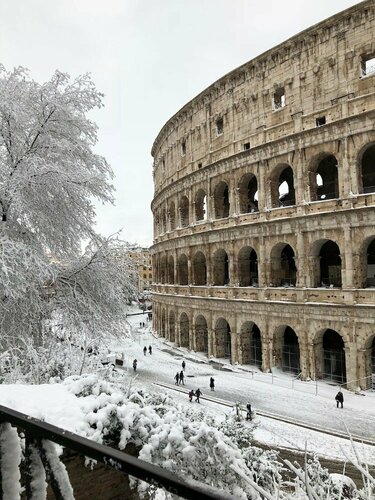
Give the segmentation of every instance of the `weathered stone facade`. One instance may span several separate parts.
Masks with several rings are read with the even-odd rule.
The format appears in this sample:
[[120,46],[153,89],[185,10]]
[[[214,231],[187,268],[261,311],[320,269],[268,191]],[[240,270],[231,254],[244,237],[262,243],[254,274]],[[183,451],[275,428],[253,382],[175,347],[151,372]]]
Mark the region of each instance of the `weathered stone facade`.
[[328,378],[352,387],[367,387],[374,368],[375,300],[375,10],[373,1],[365,1],[306,30],[221,78],[186,105],[165,124],[153,145],[155,194],[152,206],[154,221],[153,267],[154,273],[153,298],[154,330],[178,344],[218,357],[229,357],[232,363],[256,364],[267,370],[275,366],[312,378]]

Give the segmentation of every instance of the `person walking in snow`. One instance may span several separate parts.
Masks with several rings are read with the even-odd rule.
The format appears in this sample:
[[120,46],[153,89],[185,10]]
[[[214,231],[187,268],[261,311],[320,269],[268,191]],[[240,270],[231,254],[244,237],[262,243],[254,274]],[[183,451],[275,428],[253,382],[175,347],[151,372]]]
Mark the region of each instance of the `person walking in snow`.
[[144,352],[144,356],[146,356],[147,352],[147,348],[145,345],[143,351]]
[[152,352],[152,347],[150,344],[148,350],[149,348],[149,353],[151,356]]
[[182,369],[185,370],[185,366],[186,366],[185,362],[183,359],[182,365]]
[[251,422],[252,418],[251,411],[252,413],[251,405],[249,402],[246,406],[247,410],[246,420],[250,420]]
[[211,377],[210,380],[210,385],[211,391],[214,391],[215,386],[215,382],[213,377]]
[[189,401],[192,402],[192,399],[194,395],[194,391],[192,390],[190,390],[188,394],[189,398]]
[[179,383],[179,373],[177,372],[175,376],[175,385],[178,385]]
[[134,359],[133,363],[133,367],[134,373],[136,371],[137,367],[137,359]]
[[344,396],[340,389],[339,392],[336,394],[335,399],[337,404],[337,408],[339,408],[339,403],[341,404],[341,408],[343,408]]
[[198,388],[195,393],[195,397],[196,397],[195,401],[199,403],[200,403],[200,400],[199,399],[202,394],[202,393],[199,388]]
[[184,374],[182,370],[181,369],[179,376],[179,380],[180,384],[184,385]]

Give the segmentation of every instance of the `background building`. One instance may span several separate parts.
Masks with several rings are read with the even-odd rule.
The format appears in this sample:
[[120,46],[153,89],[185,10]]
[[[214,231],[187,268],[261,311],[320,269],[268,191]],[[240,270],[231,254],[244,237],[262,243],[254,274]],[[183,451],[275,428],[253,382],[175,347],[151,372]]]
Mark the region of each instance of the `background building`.
[[302,32],[221,78],[178,111],[163,127],[153,145],[155,194],[152,204],[154,223],[153,265],[154,269],[153,305],[155,331],[179,345],[236,362],[257,365],[265,370],[277,367],[308,378],[324,378],[353,387],[367,387],[375,370],[375,91],[374,1],[365,1]]
[[139,291],[142,292],[151,290],[152,278],[152,263],[150,250],[148,248],[133,246],[129,247],[128,254],[131,259],[134,263],[137,269],[137,286]]

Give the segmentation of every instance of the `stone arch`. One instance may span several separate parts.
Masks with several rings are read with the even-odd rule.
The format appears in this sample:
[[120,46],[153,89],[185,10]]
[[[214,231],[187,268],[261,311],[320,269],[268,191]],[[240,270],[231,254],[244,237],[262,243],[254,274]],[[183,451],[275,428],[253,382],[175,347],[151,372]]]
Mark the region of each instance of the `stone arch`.
[[229,261],[227,253],[224,249],[218,249],[215,253],[213,257],[213,280],[215,286],[224,286],[229,284]]
[[175,313],[172,309],[169,313],[169,341],[174,342],[175,342],[176,337],[175,334],[176,330],[175,321]]
[[240,347],[242,355],[242,364],[247,364],[254,365],[260,367],[262,366],[262,346],[260,330],[258,326],[254,322],[250,321],[246,321],[241,327],[240,334]]
[[168,283],[170,284],[174,284],[174,258],[171,254],[168,259]]
[[192,265],[193,263],[193,281],[194,285],[201,286],[207,284],[207,271],[206,258],[203,252],[199,251],[194,254]]
[[369,143],[363,147],[360,153],[359,158],[359,189],[361,193],[370,193],[375,192],[375,143]]
[[161,336],[164,337],[166,336],[166,312],[165,308],[162,308],[161,315]]
[[195,199],[195,217],[196,221],[206,220],[207,218],[207,197],[206,193],[203,189],[199,189],[196,194]]
[[216,354],[216,357],[221,358],[229,358],[231,361],[231,329],[229,324],[226,319],[222,317],[216,320],[215,327]]
[[364,255],[365,257],[365,272],[363,273],[365,276],[364,282],[364,286],[369,288],[375,287],[375,236],[374,236],[366,240],[367,246],[365,249]]
[[181,254],[178,258],[177,271],[178,269],[178,284],[183,285],[188,285],[188,260],[186,255],[185,254]]
[[225,218],[229,216],[230,209],[229,190],[228,184],[224,181],[220,181],[215,187],[214,192],[214,208],[215,218],[219,219],[220,218]]
[[164,233],[167,231],[167,220],[166,211],[164,207],[163,207],[161,211],[161,232]]
[[161,279],[161,283],[165,284],[167,281],[167,259],[166,255],[162,255],[160,261],[160,267]]
[[172,201],[169,206],[169,219],[170,229],[173,230],[176,228],[176,214],[175,203]]
[[180,346],[183,347],[189,348],[189,319],[186,313],[182,312],[180,316],[179,326],[180,334]]
[[247,246],[240,249],[238,256],[238,265],[239,287],[258,286],[258,265],[257,254],[252,247]]
[[334,287],[342,287],[342,266],[339,246],[333,240],[322,239],[314,243],[312,253],[314,260],[313,272],[314,286],[317,287],[323,286]]
[[337,158],[333,154],[327,153],[321,153],[314,158],[310,164],[309,176],[310,192],[310,197],[311,201],[321,201],[327,199],[334,199],[339,198],[338,166]]
[[246,173],[241,179],[238,186],[239,203],[239,207],[240,213],[249,213],[258,211],[258,186],[257,179],[255,175],[251,173]]
[[301,372],[300,358],[299,339],[294,329],[287,325],[282,325],[275,329],[273,340],[273,365],[287,372],[297,374]]
[[271,265],[270,286],[295,286],[296,284],[297,270],[295,262],[295,254],[293,248],[288,244],[284,242],[280,242],[273,247],[271,251]]
[[316,335],[314,343],[315,351],[315,370],[316,378],[319,378],[329,380],[339,384],[344,384],[346,381],[346,370],[345,347],[345,343],[343,338],[337,331],[327,328],[329,329],[323,329]]
[[271,204],[272,208],[296,205],[295,195],[294,180],[294,175],[293,170],[291,166],[287,164],[283,164],[276,167],[273,171],[271,175],[270,181],[271,193]]
[[196,351],[201,352],[208,354],[208,327],[206,319],[203,315],[198,315],[195,320],[195,347]]
[[186,195],[183,195],[180,200],[179,206],[180,218],[180,226],[183,227],[187,227],[189,224],[189,201]]

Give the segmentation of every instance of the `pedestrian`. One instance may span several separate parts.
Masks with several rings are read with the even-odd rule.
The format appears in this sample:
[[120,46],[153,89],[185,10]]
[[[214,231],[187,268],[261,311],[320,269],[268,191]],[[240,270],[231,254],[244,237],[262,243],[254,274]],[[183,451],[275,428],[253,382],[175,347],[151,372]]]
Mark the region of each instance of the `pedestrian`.
[[215,382],[213,377],[211,377],[210,380],[210,385],[211,391],[214,391],[215,386]]
[[179,373],[177,372],[175,376],[175,385],[179,385]]
[[148,350],[149,348],[149,353],[151,356],[152,352],[152,347],[150,344]]
[[341,408],[343,408],[344,397],[343,394],[340,389],[338,393],[336,394],[335,399],[337,404],[337,408],[339,408],[339,403],[341,404]]
[[199,399],[202,394],[202,393],[199,388],[198,388],[195,393],[196,400],[195,401],[199,403],[200,403],[200,400]]
[[144,356],[146,356],[147,351],[147,347],[145,345],[143,351],[144,352]]
[[134,372],[136,372],[137,366],[137,359],[134,359],[133,364],[133,368]]
[[192,399],[194,395],[194,391],[192,390],[190,390],[188,394],[189,398],[189,401],[192,402]]
[[142,322],[140,322],[140,324],[139,325],[141,329],[142,326]]
[[185,367],[186,365],[184,360],[182,363],[182,369],[185,370]]
[[184,385],[184,374],[182,370],[181,369],[179,376],[179,378],[180,384]]
[[252,412],[251,405],[249,402],[246,406],[247,410],[246,420],[250,420],[250,421],[252,420],[252,416],[251,414]]
[[145,327],[145,323],[143,321],[142,323],[142,327],[144,328]]

